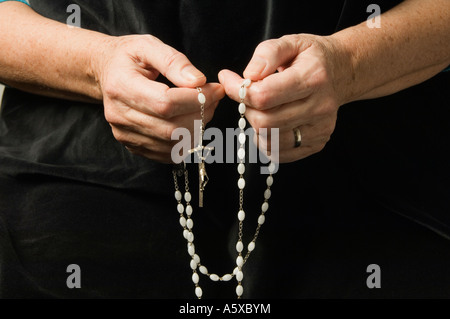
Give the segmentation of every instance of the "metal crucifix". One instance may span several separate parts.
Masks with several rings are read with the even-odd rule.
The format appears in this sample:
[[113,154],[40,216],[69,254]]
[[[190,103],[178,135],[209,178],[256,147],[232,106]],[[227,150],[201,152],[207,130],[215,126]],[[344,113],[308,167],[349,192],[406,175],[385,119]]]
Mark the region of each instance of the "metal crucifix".
[[[198,146],[188,151],[191,154],[195,152],[199,159],[198,165],[199,175],[199,207],[203,207],[203,193],[206,185],[209,179],[206,170],[205,164],[205,160],[210,153],[215,147],[211,147],[203,146],[203,132],[204,134],[203,120],[200,126],[200,130]],[[205,150],[207,151],[205,156]]]

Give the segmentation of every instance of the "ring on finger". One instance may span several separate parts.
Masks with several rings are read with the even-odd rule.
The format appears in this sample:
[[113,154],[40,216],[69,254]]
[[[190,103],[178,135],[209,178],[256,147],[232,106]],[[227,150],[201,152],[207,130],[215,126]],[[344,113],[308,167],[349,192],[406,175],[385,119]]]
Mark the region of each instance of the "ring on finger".
[[297,148],[301,146],[302,140],[302,136],[299,128],[295,128],[293,129],[294,137],[294,148]]

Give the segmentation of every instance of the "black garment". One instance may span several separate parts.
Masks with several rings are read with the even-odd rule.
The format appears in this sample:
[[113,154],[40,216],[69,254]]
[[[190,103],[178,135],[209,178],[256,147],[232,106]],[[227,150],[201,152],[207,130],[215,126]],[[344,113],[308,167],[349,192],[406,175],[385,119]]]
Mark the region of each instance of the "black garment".
[[[445,155],[449,135],[446,123],[449,97],[448,72],[398,94],[380,99],[355,103],[342,108],[333,138],[324,151],[299,162],[281,166],[275,178],[269,212],[254,253],[245,267],[244,297],[351,297],[450,297],[450,280],[447,270],[450,264],[449,229],[448,162]],[[190,298],[194,296],[186,244],[179,227],[170,166],[131,155],[115,140],[99,106],[36,96],[8,88],[4,94],[0,122],[0,297],[65,297]],[[293,33],[329,34],[367,19],[367,1],[186,1],[64,1],[31,1],[31,5],[40,14],[62,22],[67,20],[66,7],[74,2],[81,6],[82,27],[114,35],[148,32],[184,53],[212,81],[217,81],[217,74],[223,67],[242,73],[258,43],[266,39]],[[212,164],[208,167],[209,180],[204,209],[194,209],[196,249],[211,271],[222,274],[234,268],[237,212],[236,165]],[[258,166],[253,165],[247,177],[245,204],[247,217],[244,231],[249,237],[253,231],[264,188],[263,176],[257,174]],[[221,103],[210,126],[222,128],[235,127],[237,120],[236,104],[226,98]],[[235,282],[220,285],[201,278],[205,297],[233,297]],[[67,289],[66,266],[78,263],[82,272],[82,289]],[[382,289],[368,289],[366,267],[374,262],[382,268]],[[384,12],[401,1],[377,1]],[[190,167],[191,189],[197,188],[195,167]]]

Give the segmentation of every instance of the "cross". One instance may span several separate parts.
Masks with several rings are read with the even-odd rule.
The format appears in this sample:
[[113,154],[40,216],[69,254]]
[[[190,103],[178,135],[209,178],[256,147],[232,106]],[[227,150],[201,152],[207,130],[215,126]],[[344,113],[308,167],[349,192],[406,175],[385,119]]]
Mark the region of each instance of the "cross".
[[[206,172],[205,162],[204,162],[207,157],[214,148],[215,147],[211,147],[203,146],[203,125],[201,125],[200,128],[199,141],[198,146],[188,151],[191,154],[196,152],[199,159],[199,207],[203,207],[203,194],[205,187],[209,180],[208,176]],[[204,150],[208,150],[205,156],[204,154]]]

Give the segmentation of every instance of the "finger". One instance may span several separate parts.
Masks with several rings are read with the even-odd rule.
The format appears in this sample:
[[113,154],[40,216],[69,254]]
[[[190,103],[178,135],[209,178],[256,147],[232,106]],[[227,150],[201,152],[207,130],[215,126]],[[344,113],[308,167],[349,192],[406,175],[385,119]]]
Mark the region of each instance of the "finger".
[[257,141],[259,150],[265,154],[269,155],[273,161],[281,163],[286,163],[295,161],[309,156],[320,150],[318,146],[323,145],[327,142],[317,141],[311,144],[304,142],[300,147],[296,148],[289,143],[294,139],[288,136],[280,137],[280,145],[274,147],[272,140],[259,135],[256,137]]
[[[194,130],[194,121],[201,118],[200,110],[199,109],[192,113],[178,116],[171,119],[170,121],[146,114],[125,106],[122,107],[127,111],[122,111],[118,114],[107,119],[112,125],[130,131],[143,135],[164,141],[171,141],[172,133],[176,128],[183,127],[189,129],[192,133]],[[209,106],[204,112],[204,117],[205,123],[208,123],[213,117],[215,109],[217,108],[218,102],[217,102]]]
[[[246,99],[244,100],[247,105],[260,110],[266,110],[282,104],[289,103],[310,96],[313,92],[313,86],[308,84],[308,75],[297,68],[291,67],[282,72],[273,74],[257,82],[253,82],[247,89]],[[235,73],[228,70],[222,70],[219,74],[219,81],[224,86],[226,94],[235,101],[240,101],[239,94],[239,88],[242,83],[243,79]]]
[[331,134],[332,128],[330,128],[329,124],[324,122],[319,124],[311,125],[309,124],[298,127],[301,135],[301,146],[295,147],[295,135],[294,130],[282,131],[284,132],[279,131],[277,135],[271,134],[270,129],[268,134],[257,134],[259,144],[263,149],[271,151],[275,149],[281,152],[288,151],[294,148],[298,148],[305,146],[312,146],[325,143],[329,141]]
[[299,52],[299,50],[296,39],[292,36],[286,36],[281,38],[268,40],[263,42],[258,45],[251,59],[244,72],[244,77],[256,81],[260,80],[275,72],[279,67],[287,64],[296,57]]
[[266,110],[260,110],[249,107],[246,110],[245,116],[253,128],[257,130],[264,128],[270,129],[273,128],[278,128],[282,131],[291,130],[297,127],[314,121],[315,119],[310,109],[311,102],[310,104],[308,100],[300,100],[268,109]]
[[181,87],[191,87],[191,88],[204,85],[206,82],[206,76],[196,68],[192,64],[186,56],[173,48],[167,45],[155,37],[149,37],[149,48],[146,44],[138,54],[138,57],[145,63],[155,68],[175,85]]
[[[166,85],[162,83],[149,80],[139,74],[134,77],[129,77],[128,81],[122,85],[118,85],[123,89],[118,88],[119,92],[114,97],[133,108],[143,113],[166,119],[169,119],[180,115],[192,113],[200,110],[200,103],[198,100],[198,91],[194,88],[170,88]],[[214,104],[225,96],[225,92],[222,86],[218,83],[208,83],[202,87],[202,92],[206,98],[205,109]]]
[[282,131],[291,130],[302,125],[320,122],[324,120],[335,121],[337,116],[338,108],[334,100],[330,98],[323,97],[319,95],[314,95],[302,100],[296,101],[265,110],[260,110],[249,107],[246,110],[245,116],[254,129],[266,128],[278,128]]
[[113,134],[117,141],[127,147],[135,149],[145,149],[160,153],[170,154],[171,150],[173,146],[173,143],[169,141],[164,141],[160,139],[151,137],[120,127],[116,126],[112,126],[112,130]]

